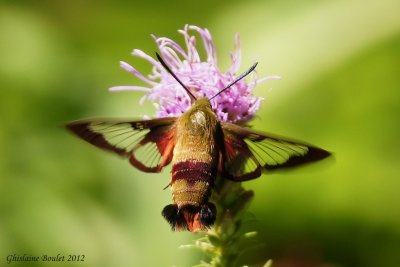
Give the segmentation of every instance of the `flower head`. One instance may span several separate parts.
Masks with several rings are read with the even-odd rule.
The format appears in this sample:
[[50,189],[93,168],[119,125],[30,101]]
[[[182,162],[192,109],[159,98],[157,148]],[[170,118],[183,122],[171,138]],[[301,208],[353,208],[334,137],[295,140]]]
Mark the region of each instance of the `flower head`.
[[[186,49],[182,48],[179,44],[169,38],[152,36],[158,47],[161,55],[166,63],[175,74],[196,97],[204,97],[211,98],[231,82],[235,80],[241,62],[241,53],[239,35],[235,35],[235,51],[231,55],[231,65],[226,72],[220,71],[217,65],[216,49],[209,31],[196,26],[186,25],[184,29],[179,31],[184,37]],[[178,82],[166,71],[158,61],[140,50],[136,49],[131,54],[144,58],[153,65],[152,73],[146,76],[127,63],[120,61],[121,67],[147,83],[149,87],[139,86],[118,86],[110,88],[111,91],[132,90],[139,90],[147,93],[141,100],[141,104],[145,100],[149,100],[154,103],[157,109],[156,117],[172,117],[179,116],[191,107],[191,98]],[[279,78],[275,76],[258,79],[253,72],[248,83],[243,79],[233,85],[227,90],[216,97],[210,102],[219,119],[225,122],[240,123],[245,123],[251,119],[259,108],[263,99],[252,94],[256,84],[266,80]],[[201,59],[197,49],[196,37],[192,33],[198,33],[206,51],[206,60]]]

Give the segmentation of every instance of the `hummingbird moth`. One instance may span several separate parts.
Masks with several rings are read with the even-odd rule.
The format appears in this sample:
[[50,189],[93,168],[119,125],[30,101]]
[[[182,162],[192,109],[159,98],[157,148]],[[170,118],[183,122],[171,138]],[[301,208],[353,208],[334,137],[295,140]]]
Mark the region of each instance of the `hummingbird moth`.
[[210,227],[216,219],[216,209],[214,204],[208,201],[217,175],[230,180],[240,182],[260,177],[263,171],[291,167],[320,160],[331,155],[328,151],[303,142],[272,134],[257,131],[234,124],[220,121],[213,110],[210,102],[213,98],[222,93],[256,68],[257,63],[227,86],[211,98],[196,98],[191,92],[166,65],[157,53],[157,57],[163,66],[182,86],[193,100],[192,106],[179,117],[175,118],[168,117],[145,120],[124,121],[118,120],[98,119],[82,120],[69,123],[65,126],[73,133],[84,140],[104,150],[110,151],[128,159],[131,164],[138,169],[145,172],[159,172],[167,165],[172,163],[172,178],[169,184],[172,192],[172,204],[167,205],[162,212],[163,217],[168,221],[173,230],[201,231]]

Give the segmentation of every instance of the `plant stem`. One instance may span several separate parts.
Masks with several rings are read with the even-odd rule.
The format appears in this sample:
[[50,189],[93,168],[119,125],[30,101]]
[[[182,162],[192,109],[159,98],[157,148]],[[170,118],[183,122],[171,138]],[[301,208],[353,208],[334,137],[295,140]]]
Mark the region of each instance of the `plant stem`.
[[231,267],[238,266],[238,259],[241,253],[244,249],[243,245],[246,241],[251,240],[258,234],[254,231],[245,233],[243,229],[243,215],[245,214],[254,195],[253,191],[244,189],[240,182],[235,182],[225,179],[219,178],[216,182],[215,189],[211,197],[211,201],[217,206],[217,218],[213,226],[206,233],[206,235],[197,240],[194,246],[200,249],[209,255],[210,261],[201,263],[198,267],[202,266],[215,267]]

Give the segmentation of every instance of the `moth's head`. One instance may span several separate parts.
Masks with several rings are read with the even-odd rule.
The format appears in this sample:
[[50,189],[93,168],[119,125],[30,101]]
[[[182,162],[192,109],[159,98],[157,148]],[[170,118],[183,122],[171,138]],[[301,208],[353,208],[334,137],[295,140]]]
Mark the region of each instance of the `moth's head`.
[[211,109],[211,104],[209,99],[205,97],[203,97],[198,99],[193,103],[192,108],[193,109],[207,109],[207,108]]

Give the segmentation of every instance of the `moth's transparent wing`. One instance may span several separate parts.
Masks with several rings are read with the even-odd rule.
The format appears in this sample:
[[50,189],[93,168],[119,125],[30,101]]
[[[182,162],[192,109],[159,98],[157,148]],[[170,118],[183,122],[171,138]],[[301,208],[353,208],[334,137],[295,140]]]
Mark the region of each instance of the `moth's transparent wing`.
[[175,124],[176,118],[160,118],[160,119],[133,121],[118,121],[97,119],[91,120],[82,120],[69,123],[65,126],[73,133],[84,140],[104,150],[113,152],[121,156],[129,158],[130,163],[137,168],[146,172],[158,172],[172,160],[173,150],[175,143]]
[[268,133],[257,132],[234,124],[222,123],[222,127],[225,139],[225,157],[227,161],[225,164],[225,171],[230,179],[240,181],[252,179],[256,178],[261,175],[261,170],[271,170],[283,168],[293,167],[320,160],[329,156],[331,154],[327,151],[304,142]]

